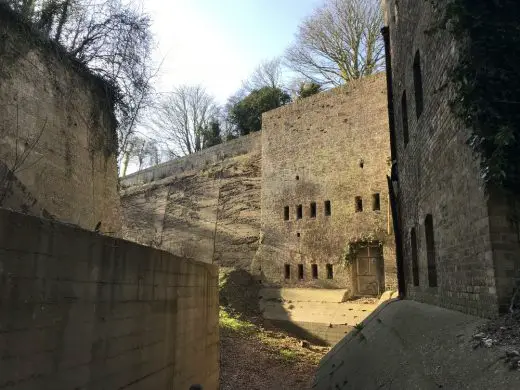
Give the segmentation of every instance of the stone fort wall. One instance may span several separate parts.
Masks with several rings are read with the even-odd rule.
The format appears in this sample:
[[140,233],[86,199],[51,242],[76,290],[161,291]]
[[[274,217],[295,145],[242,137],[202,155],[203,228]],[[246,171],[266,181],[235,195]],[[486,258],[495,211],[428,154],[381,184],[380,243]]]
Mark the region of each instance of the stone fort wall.
[[192,384],[199,383],[209,390],[217,390],[219,378],[218,281],[218,271],[215,266],[182,259],[166,252],[51,221],[0,209],[0,347],[2,354],[0,361],[0,388],[19,389],[67,389],[84,388],[107,389],[188,389]]
[[[368,271],[357,268],[356,262],[350,263],[345,260],[345,251],[349,243],[378,242],[381,260],[373,260],[371,272],[377,272],[378,291],[396,288],[395,248],[390,219],[387,178],[390,154],[385,76],[379,74],[265,113],[263,117],[262,148],[261,244],[255,259],[254,270],[270,283],[286,286],[305,286],[329,288],[349,288],[354,294],[358,289],[356,275]],[[362,201],[362,210],[358,210],[357,197]],[[301,219],[298,215],[299,204],[302,210]],[[330,201],[330,216],[326,212]],[[330,266],[334,275],[328,275]],[[315,202],[315,215],[311,211]]]
[[[103,82],[90,74],[82,67],[70,60],[52,43],[44,41],[3,4],[0,11],[0,159],[24,187],[26,192],[38,200],[39,207],[58,219],[92,230],[101,221],[101,231],[116,234],[121,231],[120,208],[117,184],[115,119],[106,86]],[[30,210],[32,205],[25,204],[23,199],[10,200],[10,206],[22,211]],[[1,189],[6,183],[0,183]]]
[[210,263],[214,262],[220,265],[248,269],[257,249],[260,226],[261,133],[254,133],[247,136],[206,149],[198,153],[148,169],[121,179],[123,188],[121,195],[124,223],[123,234],[126,239],[163,248],[176,254]]
[[[479,162],[466,143],[470,133],[451,112],[449,102],[453,95],[448,83],[449,71],[457,61],[458,45],[446,31],[438,31],[434,34],[426,33],[439,18],[429,3],[412,0],[386,0],[386,12],[390,35],[391,72],[395,118],[395,135],[394,140],[399,182],[399,206],[408,297],[477,315],[492,316],[497,314],[499,306],[506,307],[513,291],[515,276],[520,268],[519,244],[515,232],[507,221],[507,206],[502,198],[486,196],[480,176]],[[422,112],[415,93],[420,89],[417,79],[422,81]],[[427,243],[427,230],[432,231],[433,247],[429,250]],[[426,228],[427,215],[431,216],[433,229]],[[436,286],[429,281],[429,273],[437,276]],[[428,266],[428,252],[433,253],[434,263]]]
[[126,176],[121,179],[122,188],[149,183],[173,176],[182,176],[191,172],[198,172],[227,158],[248,154],[253,149],[260,147],[261,137],[261,133],[257,132],[229,141],[214,146],[193,154],[154,166]]

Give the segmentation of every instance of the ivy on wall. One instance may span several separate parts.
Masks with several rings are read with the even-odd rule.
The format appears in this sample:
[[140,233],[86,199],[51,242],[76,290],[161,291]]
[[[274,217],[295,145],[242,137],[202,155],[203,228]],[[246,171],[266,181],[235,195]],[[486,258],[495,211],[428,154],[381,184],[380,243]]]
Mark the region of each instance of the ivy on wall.
[[481,157],[481,172],[487,188],[501,188],[508,194],[514,196],[520,195],[520,21],[520,0],[431,0],[437,10],[443,11],[440,27],[449,30],[460,44],[460,60],[451,74],[451,81],[455,89],[455,98],[451,101],[453,111],[472,131],[468,143]]

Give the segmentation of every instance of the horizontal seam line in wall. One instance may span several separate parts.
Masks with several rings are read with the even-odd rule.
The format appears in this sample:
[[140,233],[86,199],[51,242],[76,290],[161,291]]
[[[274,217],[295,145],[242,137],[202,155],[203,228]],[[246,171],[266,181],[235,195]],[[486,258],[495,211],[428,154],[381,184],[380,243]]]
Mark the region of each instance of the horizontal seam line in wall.
[[169,367],[173,367],[175,365],[172,363],[169,364],[161,368],[160,369],[148,374],[143,377],[129,383],[123,386],[119,387],[119,389],[117,390],[122,390],[138,383],[146,379],[163,371],[169,368]]
[[205,287],[207,284],[186,285],[170,284],[163,284],[159,283],[151,284],[141,284],[138,282],[126,282],[103,280],[91,281],[71,279],[70,278],[52,277],[38,277],[20,276],[7,272],[7,278],[10,279],[37,280],[50,280],[68,282],[86,284],[111,285],[131,286],[144,287],[181,287],[185,288],[192,287]]
[[[58,325],[50,325],[46,326],[26,328],[18,328],[6,330],[0,330],[0,335],[7,334],[15,332],[19,332],[35,330],[42,330],[55,328]],[[107,323],[118,321],[123,321],[131,319],[142,319],[142,316],[131,316],[129,317],[111,318],[102,322]],[[101,321],[86,321],[75,325],[81,325],[92,324],[96,325]],[[143,328],[146,330],[151,329],[155,329],[150,327],[151,328]],[[198,308],[195,305],[192,309]]]

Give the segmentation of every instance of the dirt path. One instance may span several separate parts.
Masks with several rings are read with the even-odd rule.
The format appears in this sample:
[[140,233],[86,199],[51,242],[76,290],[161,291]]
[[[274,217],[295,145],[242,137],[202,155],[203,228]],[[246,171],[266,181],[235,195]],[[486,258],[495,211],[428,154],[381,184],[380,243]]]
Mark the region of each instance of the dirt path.
[[318,347],[303,348],[299,340],[288,336],[280,332],[266,331],[251,324],[227,326],[221,322],[221,390],[307,390],[311,387],[319,360],[326,353],[327,349]]

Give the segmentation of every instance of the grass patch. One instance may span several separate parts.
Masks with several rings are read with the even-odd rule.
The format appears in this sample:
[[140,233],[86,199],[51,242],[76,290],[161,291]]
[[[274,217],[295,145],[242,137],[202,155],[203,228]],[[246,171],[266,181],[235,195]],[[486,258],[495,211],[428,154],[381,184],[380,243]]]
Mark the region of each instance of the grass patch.
[[257,330],[255,325],[251,323],[240,318],[240,317],[229,312],[224,308],[220,306],[219,317],[219,324],[221,328],[243,334],[252,334]]
[[364,324],[363,323],[359,323],[355,325],[354,328],[359,331],[360,331],[364,328]]
[[281,348],[279,352],[283,360],[289,361],[293,361],[297,360],[297,356],[298,357],[296,352],[292,350],[284,348]]

